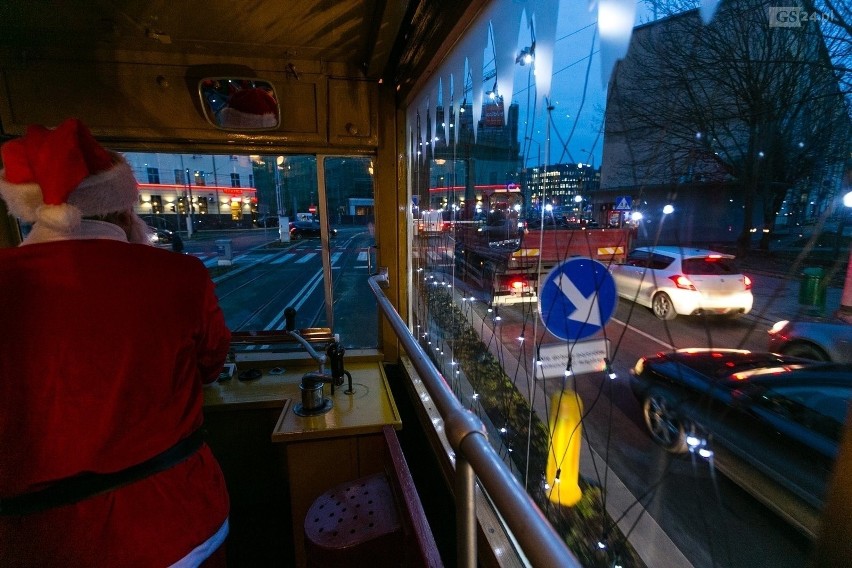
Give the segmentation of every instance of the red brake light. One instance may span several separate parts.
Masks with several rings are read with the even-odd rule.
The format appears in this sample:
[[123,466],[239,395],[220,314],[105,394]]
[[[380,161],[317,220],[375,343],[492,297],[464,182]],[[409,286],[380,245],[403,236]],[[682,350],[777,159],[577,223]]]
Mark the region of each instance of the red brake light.
[[752,288],[752,283],[751,279],[747,276],[744,275],[743,279],[744,277],[745,290],[751,290]]
[[673,281],[676,287],[680,289],[691,290],[695,291],[696,289],[690,280],[686,277],[682,275],[673,275],[668,278]]
[[510,282],[510,286],[513,290],[520,291],[521,291],[525,285],[525,282],[522,280],[513,280]]

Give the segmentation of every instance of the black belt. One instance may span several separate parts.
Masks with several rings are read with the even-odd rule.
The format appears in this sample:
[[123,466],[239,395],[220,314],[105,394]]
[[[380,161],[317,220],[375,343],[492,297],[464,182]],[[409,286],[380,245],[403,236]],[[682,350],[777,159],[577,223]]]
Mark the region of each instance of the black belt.
[[199,429],[163,452],[143,462],[117,472],[109,473],[85,473],[58,481],[44,489],[0,500],[0,516],[25,515],[75,503],[96,495],[110,491],[165,470],[183,461],[195,453],[203,444],[203,436]]

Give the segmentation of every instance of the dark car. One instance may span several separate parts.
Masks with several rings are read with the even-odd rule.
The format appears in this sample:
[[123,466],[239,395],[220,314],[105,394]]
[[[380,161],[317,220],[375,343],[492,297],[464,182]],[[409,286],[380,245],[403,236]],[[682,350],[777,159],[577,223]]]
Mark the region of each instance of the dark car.
[[712,458],[718,470],[763,502],[804,533],[814,538],[831,471],[834,465],[852,391],[852,365],[828,364],[765,352],[757,353],[739,350],[685,349],[640,359],[631,372],[631,387],[641,406],[644,423],[654,441],[672,453],[694,452]]
[[[290,223],[290,236],[292,240],[299,240],[305,238],[319,238],[321,235],[321,230],[319,221],[296,221]],[[336,234],[336,229],[330,228],[329,231],[329,236],[333,238]]]
[[769,350],[778,353],[823,361],[852,364],[852,325],[840,319],[827,319],[820,320],[778,321],[769,331],[769,337],[768,346]]
[[148,226],[148,233],[153,244],[158,245],[164,245],[172,243],[175,234],[170,230],[162,228],[157,228]]

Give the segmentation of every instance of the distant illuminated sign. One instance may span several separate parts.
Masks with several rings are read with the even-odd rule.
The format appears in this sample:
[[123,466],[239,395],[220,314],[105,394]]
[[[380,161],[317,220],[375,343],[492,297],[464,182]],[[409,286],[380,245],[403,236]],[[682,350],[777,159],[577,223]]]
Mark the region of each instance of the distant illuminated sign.
[[483,122],[485,126],[500,127],[504,126],[504,106],[502,101],[490,102],[483,105]]

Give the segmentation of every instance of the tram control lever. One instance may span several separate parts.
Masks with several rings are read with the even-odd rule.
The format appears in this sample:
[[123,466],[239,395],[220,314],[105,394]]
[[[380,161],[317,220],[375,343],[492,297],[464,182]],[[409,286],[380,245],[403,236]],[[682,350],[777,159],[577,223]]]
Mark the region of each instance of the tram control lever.
[[352,383],[352,377],[350,373],[344,369],[343,356],[345,352],[345,348],[336,341],[327,346],[326,351],[331,367],[331,374],[334,380],[331,384],[331,394],[334,394],[334,385],[339,386],[343,384],[343,376],[345,375],[348,380],[348,389],[343,392],[349,395],[354,394]]
[[296,309],[291,306],[286,308],[284,312],[285,318],[285,333],[300,343],[311,356],[319,364],[319,374],[324,374],[324,368],[326,360],[326,355],[317,352],[310,344],[295,328]]

